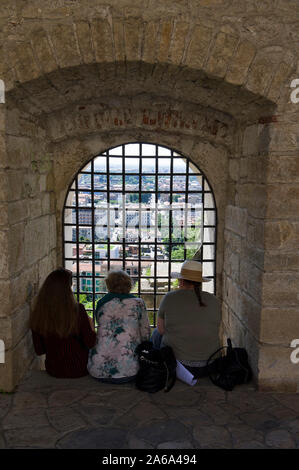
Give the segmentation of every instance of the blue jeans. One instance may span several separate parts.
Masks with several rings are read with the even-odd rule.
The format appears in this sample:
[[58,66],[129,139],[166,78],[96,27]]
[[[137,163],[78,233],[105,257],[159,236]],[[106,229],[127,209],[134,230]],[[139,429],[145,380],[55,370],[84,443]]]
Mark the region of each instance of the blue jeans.
[[157,328],[156,327],[152,334],[151,339],[150,339],[153,344],[154,348],[159,349],[165,345],[163,342],[163,335],[162,335],[159,333]]

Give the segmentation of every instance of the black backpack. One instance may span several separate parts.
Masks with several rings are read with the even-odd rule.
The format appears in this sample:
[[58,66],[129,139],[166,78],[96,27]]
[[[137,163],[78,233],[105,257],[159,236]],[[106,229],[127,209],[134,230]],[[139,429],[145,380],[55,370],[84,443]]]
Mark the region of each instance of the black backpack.
[[163,347],[160,349],[155,349],[152,342],[148,341],[145,341],[138,345],[135,351],[138,357],[139,367],[135,382],[136,386],[139,390],[145,391],[150,393],[154,393],[160,390],[164,389],[164,392],[169,392],[174,385],[176,378],[176,367],[177,365],[175,357],[171,347],[167,346]]
[[[209,377],[214,384],[227,391],[232,391],[235,386],[238,385],[249,382],[252,377],[252,371],[248,361],[248,356],[247,351],[243,348],[233,348],[231,341],[228,337],[227,342],[227,346],[220,348],[210,356],[207,362]],[[219,352],[226,349],[226,355],[213,359]]]

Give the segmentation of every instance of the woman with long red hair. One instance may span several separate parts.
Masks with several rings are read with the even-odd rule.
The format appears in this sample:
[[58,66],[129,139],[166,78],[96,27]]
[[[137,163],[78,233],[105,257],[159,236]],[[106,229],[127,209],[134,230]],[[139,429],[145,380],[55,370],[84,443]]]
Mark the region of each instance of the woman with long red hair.
[[29,325],[32,331],[33,344],[37,355],[46,355],[45,364],[46,371],[52,376],[61,378],[80,377],[88,374],[87,365],[89,349],[95,345],[96,337],[93,320],[89,318],[83,305],[76,302],[71,286],[72,284],[72,272],[63,268],[59,268],[48,275],[39,292],[33,309],[30,316]]

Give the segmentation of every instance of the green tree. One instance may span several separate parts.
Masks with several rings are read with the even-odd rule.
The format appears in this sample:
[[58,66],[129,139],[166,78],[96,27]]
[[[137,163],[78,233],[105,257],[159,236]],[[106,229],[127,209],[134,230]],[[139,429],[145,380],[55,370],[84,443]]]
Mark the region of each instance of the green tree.
[[90,239],[84,236],[80,236],[79,241],[82,242],[90,242]]
[[183,260],[184,258],[184,245],[180,245],[178,246],[173,246],[172,251],[171,259]]

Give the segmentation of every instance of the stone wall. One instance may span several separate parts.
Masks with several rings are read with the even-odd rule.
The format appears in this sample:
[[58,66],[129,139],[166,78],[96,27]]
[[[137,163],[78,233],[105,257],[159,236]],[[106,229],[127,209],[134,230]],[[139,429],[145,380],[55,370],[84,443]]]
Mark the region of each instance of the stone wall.
[[28,329],[28,319],[33,300],[46,275],[51,271],[56,264],[56,223],[53,204],[51,209],[51,192],[47,187],[47,175],[51,164],[45,151],[46,144],[45,137],[45,132],[31,116],[19,109],[14,101],[8,95],[7,100],[5,131],[6,131],[6,159],[3,164],[7,181],[7,189],[4,195],[7,220],[2,221],[2,211],[1,220],[5,228],[8,260],[4,270],[6,275],[1,292],[4,307],[1,313],[1,337],[4,341],[6,350],[5,365],[0,364],[1,371],[0,378],[0,388],[12,389],[28,368],[34,365],[35,359],[32,343],[31,335]]
[[[291,362],[290,355],[293,350],[290,346],[291,341],[298,338],[298,294],[299,290],[298,225],[299,139],[299,104],[294,104],[289,99],[287,104],[279,108],[278,121],[267,124],[270,142],[268,154],[267,177],[267,207],[265,221],[264,243],[265,247],[261,323],[259,355],[260,386],[266,389],[298,390],[299,376],[299,366]],[[299,66],[296,73],[299,78]]]
[[231,337],[235,345],[241,345],[248,350],[255,376],[260,375],[258,366],[259,356],[260,319],[262,304],[262,297],[264,262],[264,224],[267,201],[267,192],[266,181],[268,133],[263,124],[254,124],[238,131],[235,142],[236,146],[234,154],[230,161],[230,184],[234,189],[231,195],[231,202],[226,209],[225,232],[225,245],[223,293],[223,319],[225,326],[225,335]]

